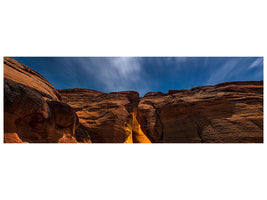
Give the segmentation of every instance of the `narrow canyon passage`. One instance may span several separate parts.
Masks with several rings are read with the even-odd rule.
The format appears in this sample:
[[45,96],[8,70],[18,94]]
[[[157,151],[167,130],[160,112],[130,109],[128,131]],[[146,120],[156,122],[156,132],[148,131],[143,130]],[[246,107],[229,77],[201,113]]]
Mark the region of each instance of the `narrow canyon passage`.
[[56,89],[45,79],[39,73],[9,57],[5,57],[4,62],[4,141],[8,143],[32,142],[37,143],[55,143],[59,142],[72,143],[193,143],[263,143],[263,81],[250,81],[228,82],[211,86],[194,87],[188,90],[170,90],[166,93],[158,92],[150,92],[142,97],[135,91],[127,91],[106,93],[89,89]]

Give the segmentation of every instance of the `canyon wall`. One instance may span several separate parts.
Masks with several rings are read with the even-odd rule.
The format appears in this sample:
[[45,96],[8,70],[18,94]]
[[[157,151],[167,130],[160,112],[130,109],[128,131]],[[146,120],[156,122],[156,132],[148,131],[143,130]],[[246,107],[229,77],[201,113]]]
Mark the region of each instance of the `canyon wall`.
[[158,92],[151,92],[142,97],[135,91],[130,91],[106,93],[88,89],[69,89],[57,90],[38,73],[11,58],[4,58],[4,142],[8,143],[17,142],[39,142],[104,143],[263,143],[263,81],[228,82],[212,86],[195,87],[189,90],[171,90],[165,94]]
[[222,142],[226,143],[241,142],[263,142],[263,81],[255,81],[253,82],[232,82],[220,84],[213,86],[208,86],[193,88],[189,90],[170,90],[167,94],[157,93],[148,93],[141,100],[138,105],[138,113],[137,117],[141,125],[142,129],[151,140],[153,142],[165,142],[169,143],[184,142],[199,142],[203,143],[210,142],[215,143]]
[[11,143],[70,143],[77,142],[74,136],[76,130],[78,126],[78,117],[72,108],[68,105],[60,101],[61,97],[58,91],[45,79],[37,72],[9,57],[5,57],[4,60],[4,143]]
[[80,126],[76,132],[78,141],[82,142],[90,138],[93,143],[150,143],[150,141],[142,131],[140,125],[136,119],[137,111],[137,106],[139,99],[139,95],[137,92],[133,91],[106,93],[88,89],[68,89],[59,91],[62,97],[62,101],[70,105],[76,112],[79,118]]

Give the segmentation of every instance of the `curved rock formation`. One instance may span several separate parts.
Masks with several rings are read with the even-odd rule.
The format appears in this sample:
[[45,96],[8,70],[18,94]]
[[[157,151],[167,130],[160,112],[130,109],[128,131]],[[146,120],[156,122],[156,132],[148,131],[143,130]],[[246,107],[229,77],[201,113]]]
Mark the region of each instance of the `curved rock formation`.
[[68,105],[60,101],[61,97],[57,90],[39,74],[30,68],[23,65],[11,58],[6,57],[4,60],[4,143],[20,143],[24,142],[37,143],[54,143],[63,142],[61,143],[77,142],[74,136],[74,132],[78,125],[78,118],[73,109]]
[[130,91],[106,93],[88,89],[71,89],[57,90],[38,73],[11,58],[4,58],[4,141],[8,143],[13,142],[63,142],[104,143],[229,143],[245,143],[249,142],[258,143],[263,143],[263,81],[228,82],[212,86],[195,87],[189,90],[171,90],[166,94],[159,92],[150,92],[140,98],[138,92]]
[[217,143],[222,142],[226,143],[245,142],[263,142],[263,81],[248,81],[246,82],[231,82],[220,84],[213,86],[206,86],[194,88],[187,90],[170,90],[166,95],[145,95],[138,105],[138,119],[145,134],[149,137],[152,142],[159,142],[170,143],[183,142],[187,143],[198,142],[210,142]]
[[93,143],[130,143],[137,142],[150,143],[150,141],[142,131],[135,117],[137,104],[139,100],[139,94],[134,91],[105,93],[87,89],[67,89],[65,90],[59,90],[64,102],[73,107],[77,114],[81,125],[76,132],[80,140],[81,141],[91,139]]

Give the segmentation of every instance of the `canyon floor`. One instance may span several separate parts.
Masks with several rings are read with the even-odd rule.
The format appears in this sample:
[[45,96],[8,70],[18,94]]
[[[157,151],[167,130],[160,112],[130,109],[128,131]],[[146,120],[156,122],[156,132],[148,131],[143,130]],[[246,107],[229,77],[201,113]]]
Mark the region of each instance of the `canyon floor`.
[[55,89],[41,74],[9,57],[4,57],[4,143],[11,143],[263,143],[263,81],[253,81],[227,82],[212,86],[195,87],[188,90],[170,90],[166,93],[156,92],[149,92],[144,97],[140,97],[137,91],[129,91],[106,93],[89,89]]

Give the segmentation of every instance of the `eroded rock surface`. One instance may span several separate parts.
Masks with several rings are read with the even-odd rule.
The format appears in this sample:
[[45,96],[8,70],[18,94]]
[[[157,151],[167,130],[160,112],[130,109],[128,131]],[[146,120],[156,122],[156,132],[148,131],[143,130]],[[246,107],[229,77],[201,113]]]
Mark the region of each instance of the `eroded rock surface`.
[[246,142],[263,142],[263,81],[251,81],[249,82],[232,82],[220,84],[213,86],[206,86],[194,88],[187,90],[171,90],[166,94],[159,92],[150,92],[140,99],[137,92],[131,92],[105,93],[87,89],[77,89],[59,90],[65,102],[72,106],[76,111],[82,125],[80,131],[84,133],[83,138],[91,136],[92,142],[115,142],[144,143],[148,142],[163,143],[217,143],[221,142],[225,143]]
[[227,143],[244,142],[263,142],[263,81],[251,81],[249,82],[232,82],[220,84],[213,86],[206,86],[194,88],[187,90],[171,90],[165,95],[160,94],[154,95],[149,94],[142,98],[138,105],[138,113],[137,117],[142,129],[152,142],[174,143],[179,142],[189,143],[194,142],[223,142]]
[[88,89],[67,89],[65,90],[59,90],[64,102],[73,107],[77,114],[81,125],[76,132],[77,137],[81,141],[91,138],[93,143],[131,143],[135,142],[150,143],[150,141],[142,131],[136,119],[137,107],[139,99],[139,93],[133,91],[106,93]]
[[227,143],[248,142],[263,143],[263,81],[230,82],[211,86],[196,87],[189,90],[171,90],[166,94],[159,92],[150,92],[140,98],[138,92],[132,91],[106,93],[88,89],[71,89],[57,90],[38,73],[11,58],[4,58],[4,141],[8,143],[13,142],[63,142],[104,143]]
[[68,105],[60,101],[61,97],[57,90],[39,74],[30,68],[23,65],[11,58],[6,57],[4,60],[4,143],[20,143],[24,142],[35,143],[54,143],[63,142],[61,143],[77,142],[74,136],[75,130],[78,125],[78,118],[73,109]]

